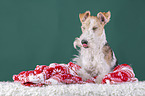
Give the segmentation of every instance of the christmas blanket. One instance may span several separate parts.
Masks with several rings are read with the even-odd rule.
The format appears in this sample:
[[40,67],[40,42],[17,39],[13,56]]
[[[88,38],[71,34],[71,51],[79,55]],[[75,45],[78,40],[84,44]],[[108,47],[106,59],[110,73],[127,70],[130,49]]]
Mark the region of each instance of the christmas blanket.
[[[23,85],[28,86],[40,86],[54,84],[79,84],[92,83],[96,83],[96,80],[94,80],[98,77],[93,77],[85,81],[84,82],[80,76],[78,76],[77,71],[82,68],[80,66],[75,64],[71,62],[67,63],[69,64],[61,64],[53,63],[48,66],[44,65],[37,65],[35,69],[36,70],[27,71],[23,71],[21,72],[17,75],[13,75],[13,78],[14,82],[19,82]],[[138,80],[139,79],[135,78],[135,75],[132,68],[129,65],[125,64],[121,64],[114,68],[113,72],[106,74],[102,81],[102,84],[113,84],[127,82],[137,82]]]

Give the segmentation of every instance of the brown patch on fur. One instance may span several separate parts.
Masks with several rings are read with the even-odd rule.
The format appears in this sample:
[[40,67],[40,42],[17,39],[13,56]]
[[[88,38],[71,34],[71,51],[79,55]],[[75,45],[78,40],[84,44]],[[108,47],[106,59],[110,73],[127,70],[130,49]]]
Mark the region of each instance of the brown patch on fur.
[[111,48],[108,43],[106,43],[103,48],[104,49],[102,49],[105,56],[104,57],[104,58],[109,66],[111,66],[111,62],[113,58],[113,53]]

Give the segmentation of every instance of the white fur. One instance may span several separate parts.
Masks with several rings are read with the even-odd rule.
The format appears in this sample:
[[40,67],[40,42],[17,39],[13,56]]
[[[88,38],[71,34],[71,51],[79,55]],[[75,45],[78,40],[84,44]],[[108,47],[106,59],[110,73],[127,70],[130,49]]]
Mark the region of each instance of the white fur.
[[[82,67],[81,71],[80,69],[78,73],[83,79],[84,80],[89,79],[91,77],[98,76],[96,81],[99,83],[101,82],[103,77],[108,73],[110,72],[112,67],[114,66],[116,61],[116,58],[113,52],[113,59],[111,63],[111,66],[108,65],[104,58],[103,50],[102,49],[107,42],[104,28],[103,30],[99,30],[98,28],[98,32],[94,33],[92,29],[93,26],[91,26],[85,31],[84,29],[83,34],[81,34],[80,38],[76,38],[76,40],[74,42],[74,46],[76,49],[76,46],[80,47],[79,54],[76,58],[73,59],[73,61]],[[82,42],[80,41],[84,39],[88,41],[88,44],[89,48],[84,48],[81,43]],[[96,22],[96,21],[92,19],[91,21],[90,19],[90,25],[94,25],[92,24]],[[101,35],[98,34],[101,33]]]

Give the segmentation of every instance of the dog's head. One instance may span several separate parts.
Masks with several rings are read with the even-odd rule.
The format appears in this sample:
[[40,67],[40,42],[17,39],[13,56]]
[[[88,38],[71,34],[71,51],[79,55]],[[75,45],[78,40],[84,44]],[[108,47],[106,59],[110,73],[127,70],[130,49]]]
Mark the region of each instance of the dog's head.
[[75,43],[74,41],[74,46],[76,49],[76,46],[81,47],[88,48],[94,45],[93,44],[95,41],[96,43],[96,39],[97,41],[99,37],[100,38],[104,31],[102,30],[104,30],[104,26],[110,21],[110,15],[111,17],[110,11],[106,12],[107,13],[103,12],[100,12],[96,15],[98,16],[92,16],[90,15],[90,11],[86,11],[85,13],[79,14],[79,17],[82,24],[81,29],[82,29],[82,33],[80,37],[81,38],[76,38]]

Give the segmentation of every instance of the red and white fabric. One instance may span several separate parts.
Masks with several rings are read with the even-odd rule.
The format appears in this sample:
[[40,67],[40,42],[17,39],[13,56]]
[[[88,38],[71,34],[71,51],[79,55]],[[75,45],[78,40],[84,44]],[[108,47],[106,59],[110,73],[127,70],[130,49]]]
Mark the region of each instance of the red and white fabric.
[[70,63],[66,64],[61,64],[53,63],[48,66],[44,65],[39,66],[38,64],[33,72],[33,70],[31,71],[23,71],[21,72],[17,75],[13,75],[13,79],[15,82],[19,82],[24,85],[29,86],[41,86],[46,84],[50,85],[48,84],[60,84],[64,83],[68,84],[73,83],[73,84],[78,83],[85,83],[81,80],[83,79],[77,75],[76,71],[80,69],[81,67],[77,65],[72,63],[71,61]]
[[136,78],[135,79],[135,75],[132,68],[127,64],[120,64],[122,65],[118,65],[118,66],[114,68],[113,72],[108,74],[103,78],[102,83],[103,84],[107,84],[105,83],[109,84],[113,84],[127,82],[134,82],[139,80]]
[[[92,83],[96,83],[95,80],[98,77],[93,77],[87,80],[88,81],[83,81],[81,77],[77,75],[77,70],[81,69],[81,67],[80,66],[75,64],[71,62],[67,64],[61,64],[53,63],[48,66],[44,65],[37,65],[35,69],[36,70],[28,71],[23,71],[21,72],[17,75],[13,75],[13,79],[15,82],[19,82],[23,85],[28,86],[38,86],[54,84],[76,84]],[[118,65],[118,66],[114,68],[113,72],[108,74],[103,78],[102,83],[103,84],[110,83],[110,84],[126,82],[131,82],[138,81],[137,77],[136,79],[135,76],[135,75],[132,69],[129,65],[125,64],[121,64],[123,65]]]

